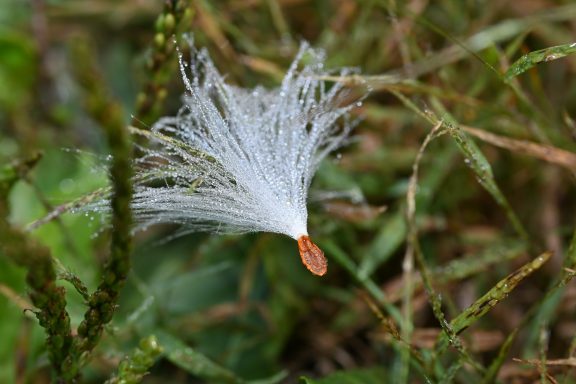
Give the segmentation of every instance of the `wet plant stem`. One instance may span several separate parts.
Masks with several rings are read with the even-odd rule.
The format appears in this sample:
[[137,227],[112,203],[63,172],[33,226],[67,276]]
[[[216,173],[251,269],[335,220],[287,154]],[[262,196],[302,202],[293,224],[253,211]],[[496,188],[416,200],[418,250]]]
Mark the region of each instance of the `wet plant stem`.
[[112,210],[110,255],[104,266],[101,280],[95,292],[90,295],[88,302],[89,307],[78,329],[78,336],[74,345],[74,354],[79,364],[71,368],[71,372],[79,368],[88,354],[99,342],[104,326],[112,319],[121,289],[124,284],[130,269],[130,256],[132,245],[131,233],[132,217],[130,204],[132,196],[132,147],[123,113],[119,105],[112,100],[102,85],[104,83],[94,65],[86,46],[80,43],[75,48],[76,78],[83,90],[86,109],[90,116],[102,126],[113,158],[110,169],[110,176],[112,184],[111,204]]

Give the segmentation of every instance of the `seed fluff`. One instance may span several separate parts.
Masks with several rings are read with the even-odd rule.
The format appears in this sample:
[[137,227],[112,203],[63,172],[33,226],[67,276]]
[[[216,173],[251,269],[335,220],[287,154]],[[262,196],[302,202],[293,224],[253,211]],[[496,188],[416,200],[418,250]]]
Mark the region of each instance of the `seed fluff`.
[[[329,153],[343,144],[352,127],[348,113],[355,105],[344,103],[345,89],[339,82],[328,86],[320,78],[329,74],[323,68],[323,53],[303,43],[279,87],[275,89],[256,88],[246,89],[226,83],[215,67],[206,50],[193,51],[190,65],[180,58],[180,68],[186,89],[183,106],[175,117],[162,117],[149,131],[132,128],[133,133],[144,136],[152,143],[149,147],[140,147],[144,154],[138,159],[133,210],[140,229],[159,223],[175,223],[183,225],[180,233],[203,231],[222,233],[271,232],[284,234],[297,240],[302,261],[313,274],[324,275],[327,270],[327,262],[323,252],[309,239],[307,225],[307,196],[312,179],[320,163]],[[349,70],[344,69],[338,75],[348,74]]]

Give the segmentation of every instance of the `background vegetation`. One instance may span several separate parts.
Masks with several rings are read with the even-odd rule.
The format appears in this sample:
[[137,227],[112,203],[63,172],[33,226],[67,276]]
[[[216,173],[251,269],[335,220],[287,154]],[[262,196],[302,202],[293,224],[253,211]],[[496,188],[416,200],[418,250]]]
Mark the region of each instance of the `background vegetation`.
[[[143,383],[264,383],[293,382],[320,383],[575,382],[575,273],[576,75],[576,4],[569,0],[463,1],[393,0],[131,1],[3,0],[0,16],[0,383],[137,382],[147,370]],[[356,114],[362,119],[349,146],[323,165],[313,185],[317,197],[336,190],[331,200],[311,199],[309,229],[330,260],[328,276],[314,277],[301,265],[294,240],[271,234],[228,236],[194,234],[164,242],[176,228],[157,226],[129,241],[129,145],[125,127],[131,123],[142,128],[177,111],[183,89],[173,53],[184,32],[192,32],[197,46],[206,46],[227,81],[244,86],[277,85],[302,39],[326,50],[327,67],[358,66],[362,76],[330,79],[349,83],[354,96],[372,90]],[[65,203],[90,199],[85,195],[107,185],[108,167],[116,197],[112,233],[96,217],[67,213],[29,232],[25,226]]]

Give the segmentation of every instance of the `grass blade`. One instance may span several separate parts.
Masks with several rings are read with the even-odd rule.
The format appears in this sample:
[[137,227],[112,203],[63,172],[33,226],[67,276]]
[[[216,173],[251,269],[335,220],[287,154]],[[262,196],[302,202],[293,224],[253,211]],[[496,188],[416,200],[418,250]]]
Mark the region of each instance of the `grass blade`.
[[483,316],[493,307],[508,296],[511,291],[524,279],[537,270],[553,255],[549,252],[545,252],[509,275],[500,281],[483,296],[451,321],[451,325],[457,334],[461,333],[477,320]]
[[512,64],[505,74],[504,79],[508,82],[514,78],[540,63],[556,60],[567,56],[576,52],[576,43],[572,43],[547,48],[531,52],[523,56]]
[[160,343],[165,349],[166,358],[174,364],[188,372],[198,377],[212,382],[237,384],[246,382],[238,377],[232,372],[213,361],[204,355],[196,351],[185,344],[179,339],[164,331],[160,330],[157,333]]

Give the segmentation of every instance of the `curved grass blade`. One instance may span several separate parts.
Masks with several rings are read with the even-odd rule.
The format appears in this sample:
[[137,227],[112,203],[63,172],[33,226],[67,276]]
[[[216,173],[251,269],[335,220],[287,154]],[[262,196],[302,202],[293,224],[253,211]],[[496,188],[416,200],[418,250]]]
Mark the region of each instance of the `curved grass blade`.
[[385,309],[387,314],[391,316],[396,322],[402,321],[402,316],[399,310],[388,301],[384,293],[371,278],[360,274],[358,266],[354,262],[334,241],[327,239],[318,241],[321,246],[332,259],[351,275],[362,288],[381,306]]
[[455,377],[459,370],[462,368],[463,364],[462,359],[458,360],[450,366],[444,375],[440,378],[439,383],[440,384],[449,384],[454,382],[455,381]]
[[435,113],[429,110],[423,111],[414,104],[409,98],[398,92],[392,90],[392,94],[400,100],[403,104],[433,125],[437,125],[442,120],[442,126],[454,140],[459,150],[465,158],[465,162],[475,174],[479,183],[494,199],[499,206],[503,209],[514,229],[523,240],[528,242],[528,235],[521,222],[497,184],[492,171],[491,165],[476,144],[462,129],[458,123],[452,116],[451,117],[437,98],[431,98],[432,105],[443,113],[443,119],[441,120],[437,117]]
[[177,366],[190,373],[202,379],[212,382],[238,384],[245,383],[245,381],[237,376],[231,371],[219,365],[201,353],[196,351],[185,344],[181,340],[162,330],[156,332],[161,345],[165,348],[165,355],[168,360]]
[[[416,158],[413,164],[412,171],[406,196],[406,220],[408,228],[407,241],[407,246],[403,267],[406,277],[410,274],[413,266],[407,269],[406,265],[416,263],[422,278],[422,282],[428,296],[433,313],[452,346],[457,350],[460,356],[458,362],[465,362],[481,373],[484,368],[469,355],[457,334],[446,319],[442,309],[442,303],[440,295],[436,293],[432,283],[431,272],[428,270],[420,244],[418,236],[418,228],[416,224],[416,192],[418,185],[418,177],[419,165],[425,150],[432,140],[446,133],[444,126],[443,121],[438,121],[426,137],[419,150]],[[404,306],[409,307],[410,298],[412,294],[412,289],[408,288],[404,298]],[[411,323],[411,317],[403,320]],[[407,338],[412,336],[408,334],[402,336]],[[413,284],[407,282],[405,285],[409,286]],[[452,373],[452,368],[448,370]],[[446,374],[450,377],[451,373]]]
[[512,64],[504,75],[504,79],[507,83],[514,78],[540,63],[556,60],[567,56],[576,52],[576,43],[572,43],[547,48],[531,52],[523,56]]
[[453,281],[458,281],[490,269],[493,265],[500,264],[515,259],[527,251],[527,247],[525,243],[517,240],[505,240],[484,248],[481,252],[465,255],[461,258],[453,260],[444,266],[438,267],[432,271],[432,276],[437,283],[444,284]]
[[345,371],[332,373],[330,375],[318,380],[302,376],[299,381],[304,384],[357,384],[361,383],[366,384],[378,384],[386,381],[386,377],[384,369],[380,368],[368,368],[366,369],[349,370]]
[[[418,176],[419,166],[425,151],[430,143],[436,138],[440,136],[444,133],[441,129],[443,123],[440,121],[430,132],[426,137],[419,150],[413,164],[412,171],[406,196],[406,220],[408,228],[407,245],[403,264],[403,279],[404,283],[403,306],[402,337],[406,340],[411,340],[413,331],[412,306],[412,299],[415,285],[412,273],[414,269],[414,265],[415,253],[419,252],[418,237],[418,229],[416,223],[416,194],[418,186]],[[401,355],[402,365],[400,372],[399,382],[408,382],[410,363],[410,356],[407,350],[403,350]],[[427,274],[424,270],[424,263],[418,263],[421,268],[422,275]],[[428,290],[431,291],[431,286],[427,286]],[[434,295],[429,296],[432,299]]]
[[[388,261],[389,259],[404,243],[408,229],[405,218],[403,206],[389,214],[384,224],[378,232],[375,239],[367,248],[365,253],[360,262],[358,272],[363,277],[368,277],[377,269]],[[417,198],[418,206],[424,210],[430,204],[441,189],[443,181],[447,178],[452,168],[446,164],[452,164],[454,159],[456,159],[458,152],[453,146],[448,146],[440,151],[435,152],[433,161],[428,164],[427,172],[419,178],[419,190],[427,192],[425,193],[420,193]]]
[[509,294],[521,281],[540,268],[543,264],[549,260],[552,255],[552,252],[545,252],[520,268],[510,274],[500,281],[482,297],[476,301],[459,315],[451,321],[451,326],[457,334],[461,333],[477,320],[483,316],[498,303],[506,298]]
[[501,191],[496,182],[489,162],[473,140],[461,130],[459,126],[450,123],[446,123],[449,129],[448,132],[452,137],[465,157],[465,162],[475,174],[479,183],[496,201],[505,212],[508,218],[515,230],[522,239],[527,240],[528,236],[520,221],[504,195]]
[[[574,271],[570,268],[565,268],[563,273],[556,282],[552,284],[544,297],[533,305],[526,313],[526,315],[519,326],[513,330],[501,347],[497,356],[490,366],[487,373],[482,382],[484,384],[492,383],[496,377],[518,333],[526,324],[533,323],[533,327],[537,327],[541,323],[549,321],[559,302],[560,297],[562,296],[566,285],[574,276]],[[571,256],[576,256],[576,231],[565,261],[565,265],[571,265]],[[571,356],[573,352],[571,348],[568,355]]]
[[504,363],[509,351],[510,350],[517,335],[519,331],[519,328],[516,328],[510,333],[504,342],[499,349],[497,357],[491,363],[485,376],[483,377],[482,384],[489,384],[494,382],[497,375],[500,369]]

